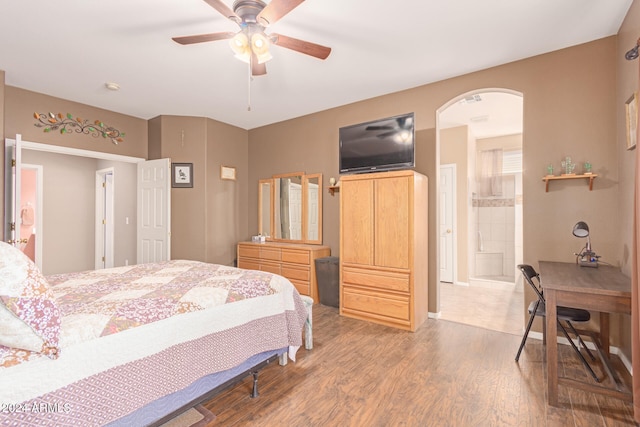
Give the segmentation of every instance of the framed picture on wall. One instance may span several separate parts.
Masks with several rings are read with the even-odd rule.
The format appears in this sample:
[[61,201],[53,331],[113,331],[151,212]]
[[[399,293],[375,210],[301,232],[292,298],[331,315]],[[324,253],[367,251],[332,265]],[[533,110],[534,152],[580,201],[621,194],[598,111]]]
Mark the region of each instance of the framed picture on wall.
[[171,169],[172,181],[172,188],[193,188],[193,163],[172,163]]
[[626,116],[626,129],[627,145],[627,149],[630,150],[636,147],[637,134],[638,116],[638,102],[637,95],[635,92],[627,101],[625,106]]
[[226,180],[236,180],[236,169],[235,167],[221,166],[221,179]]

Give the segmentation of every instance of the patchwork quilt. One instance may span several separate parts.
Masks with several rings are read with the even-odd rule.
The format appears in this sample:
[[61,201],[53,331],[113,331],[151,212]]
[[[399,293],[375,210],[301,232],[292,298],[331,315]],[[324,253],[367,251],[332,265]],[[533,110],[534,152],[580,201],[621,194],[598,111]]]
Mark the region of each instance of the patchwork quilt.
[[61,317],[58,357],[53,359],[41,353],[0,345],[0,425],[105,425],[165,395],[179,391],[203,376],[234,367],[253,355],[272,349],[290,347],[289,355],[295,360],[295,352],[301,344],[301,334],[307,311],[293,285],[283,277],[269,273],[191,261],[178,260],[46,277]]

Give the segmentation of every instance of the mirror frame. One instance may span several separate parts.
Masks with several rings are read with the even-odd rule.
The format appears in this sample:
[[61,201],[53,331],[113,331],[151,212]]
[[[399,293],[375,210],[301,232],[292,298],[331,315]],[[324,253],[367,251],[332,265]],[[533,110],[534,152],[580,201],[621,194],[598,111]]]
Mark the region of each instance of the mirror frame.
[[[322,173],[317,173],[308,175],[303,172],[292,172],[294,173],[277,174],[272,176],[271,178],[259,180],[258,189],[258,233],[264,235],[265,228],[262,220],[264,216],[263,206],[265,205],[262,188],[263,184],[270,184],[269,216],[271,235],[266,235],[266,240],[280,242],[308,244],[314,244],[321,245],[323,233],[322,222]],[[274,237],[275,233],[275,185],[276,179],[282,178],[295,177],[301,177],[302,187],[302,228],[301,233],[305,238],[297,240],[291,239],[285,239]],[[309,199],[308,193],[310,180],[317,178],[318,182],[318,239],[308,239],[308,226],[309,216],[308,207]]]

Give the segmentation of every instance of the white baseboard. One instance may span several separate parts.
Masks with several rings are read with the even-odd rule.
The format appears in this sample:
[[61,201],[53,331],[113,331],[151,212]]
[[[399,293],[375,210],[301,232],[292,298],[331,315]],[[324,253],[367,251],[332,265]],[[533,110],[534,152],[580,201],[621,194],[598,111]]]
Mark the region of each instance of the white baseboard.
[[470,286],[468,282],[463,282],[457,281],[456,280],[455,285],[462,286],[470,287],[468,286]]
[[[615,346],[610,346],[610,353],[617,355],[621,360],[623,364],[629,373],[633,375],[631,362],[621,349]],[[530,331],[528,337],[533,339],[542,340],[543,336],[541,332]],[[558,343],[565,345],[569,345],[567,338],[558,336]],[[596,350],[594,343],[585,340],[585,343],[590,350]]]
[[428,318],[433,319],[439,319],[441,316],[441,312],[434,313],[432,312],[428,312]]

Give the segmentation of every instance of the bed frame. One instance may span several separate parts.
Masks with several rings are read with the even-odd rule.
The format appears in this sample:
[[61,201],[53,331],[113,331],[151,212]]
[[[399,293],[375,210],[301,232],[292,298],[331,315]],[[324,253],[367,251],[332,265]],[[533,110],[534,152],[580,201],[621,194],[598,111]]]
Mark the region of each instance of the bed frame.
[[[251,357],[238,366],[228,370],[205,376],[179,392],[163,397],[107,425],[111,427],[136,425],[159,426],[195,406],[211,399],[222,392],[244,380],[248,375],[253,375],[253,383],[250,395],[253,398],[258,397],[258,374],[260,370],[277,360],[282,365],[287,363],[287,348],[264,352]],[[158,414],[167,414],[158,419]]]

